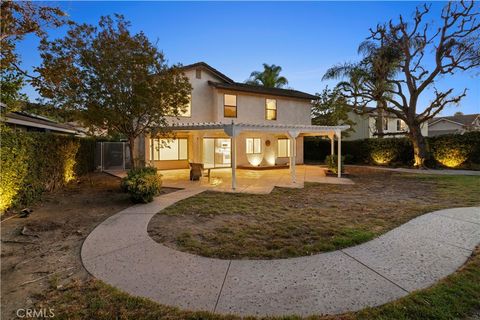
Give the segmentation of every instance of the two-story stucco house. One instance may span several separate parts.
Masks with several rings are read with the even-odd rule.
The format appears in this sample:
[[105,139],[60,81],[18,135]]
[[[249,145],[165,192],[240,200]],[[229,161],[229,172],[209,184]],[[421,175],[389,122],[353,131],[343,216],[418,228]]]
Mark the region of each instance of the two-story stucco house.
[[[369,113],[361,114],[355,113],[353,110],[348,113],[348,117],[356,123],[352,127],[354,131],[349,133],[349,136],[344,139],[347,140],[354,140],[372,138],[377,138],[376,131],[377,133],[377,115],[374,108],[366,108]],[[405,135],[408,131],[408,127],[403,120],[399,119],[395,114],[385,112],[383,116],[383,131],[386,137],[405,137]],[[421,127],[422,136],[428,136],[428,126],[425,122]]]
[[161,170],[189,168],[189,163],[202,163],[205,168],[232,168],[232,187],[235,188],[235,168],[248,168],[289,166],[294,180],[295,164],[303,164],[303,137],[309,135],[323,135],[340,139],[342,130],[346,130],[349,126],[339,126],[331,127],[311,125],[311,103],[316,96],[302,92],[288,89],[268,88],[236,82],[207,64],[201,62],[183,67],[183,71],[190,81],[193,88],[190,104],[181,117],[169,119],[175,138],[161,141],[162,138],[147,136],[144,141],[145,162]]

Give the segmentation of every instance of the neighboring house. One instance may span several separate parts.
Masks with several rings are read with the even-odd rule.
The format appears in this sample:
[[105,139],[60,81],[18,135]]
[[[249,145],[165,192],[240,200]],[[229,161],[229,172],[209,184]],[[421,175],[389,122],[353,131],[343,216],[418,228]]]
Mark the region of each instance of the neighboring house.
[[[348,113],[349,119],[357,123],[351,127],[355,130],[349,133],[349,137],[344,140],[354,140],[378,137],[377,133],[377,114],[374,108],[366,108],[369,113],[363,114],[359,114],[353,111],[353,110]],[[383,118],[384,118],[383,129],[385,136],[383,137],[404,137],[408,131],[408,127],[403,120],[399,119],[395,114],[385,112]],[[424,136],[428,136],[429,127],[425,122],[421,127],[422,135]]]
[[28,131],[47,132],[51,132],[56,134],[71,135],[81,135],[81,133],[73,127],[67,124],[62,124],[49,119],[45,117],[25,112],[11,112],[7,113],[2,121],[7,125],[17,130]]
[[428,134],[430,137],[442,135],[447,134],[462,134],[468,131],[480,131],[480,114],[470,114],[466,115],[459,113],[452,116],[440,117],[432,118],[428,123]]
[[207,168],[216,168],[227,167],[232,168],[232,176],[235,176],[235,168],[240,167],[252,168],[257,167],[272,167],[289,165],[294,180],[294,165],[303,163],[303,137],[307,135],[324,135],[333,138],[334,134],[341,135],[341,131],[348,129],[348,126],[311,126],[311,102],[318,97],[307,93],[288,89],[268,88],[236,82],[207,64],[201,62],[183,67],[184,74],[188,77],[193,88],[190,103],[183,115],[177,118],[169,118],[175,138],[171,140],[147,136],[142,138],[144,148],[140,148],[140,155],[146,162],[160,169],[175,169],[188,168],[190,163],[201,163]]

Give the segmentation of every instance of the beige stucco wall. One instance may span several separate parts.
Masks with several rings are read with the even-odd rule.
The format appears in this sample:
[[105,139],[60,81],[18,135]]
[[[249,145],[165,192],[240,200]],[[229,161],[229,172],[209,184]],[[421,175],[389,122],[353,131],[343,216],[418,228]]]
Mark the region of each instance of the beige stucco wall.
[[191,117],[168,117],[169,120],[174,123],[208,122],[215,122],[215,111],[213,108],[215,101],[214,88],[208,84],[208,81],[217,82],[221,80],[209,73],[202,70],[201,79],[197,79],[196,76],[195,69],[185,71],[185,74],[189,80],[192,86],[191,101]]
[[[262,95],[221,90],[216,90],[216,121],[223,123],[231,123],[233,119],[234,123],[265,124],[280,124],[303,125],[311,125],[311,103],[305,100],[285,98],[276,96]],[[233,94],[237,96],[237,118],[225,118],[223,110],[224,106],[224,94]],[[277,120],[266,120],[266,99],[277,99]]]
[[[246,167],[257,166],[264,166],[283,165],[289,163],[289,157],[283,157],[281,158],[277,157],[278,147],[277,143],[279,138],[287,138],[287,136],[282,134],[276,134],[253,132],[243,132],[237,138],[237,165]],[[261,150],[261,154],[246,154],[246,138],[260,138],[262,147]],[[303,137],[299,137],[295,140],[297,141],[296,164],[303,164]],[[267,146],[267,141],[269,141],[271,145]]]
[[[197,79],[195,68],[184,72],[192,85],[191,117],[168,117],[170,123],[188,123],[211,122],[231,123],[232,119],[236,123],[263,124],[278,124],[311,125],[311,103],[305,100],[267,95],[219,90],[209,85],[208,81],[220,82],[222,80],[202,68],[201,79]],[[237,137],[237,166],[250,166],[259,161],[251,158],[261,156],[261,165],[274,164],[288,164],[289,158],[277,158],[277,137],[287,137],[282,134],[262,133],[244,133]],[[145,161],[161,169],[167,169],[188,168],[188,162],[203,162],[203,138],[221,137],[228,138],[224,132],[218,131],[190,131],[188,132],[176,132],[177,137],[187,137],[189,148],[189,160],[169,161],[150,161],[150,139],[145,139]],[[237,118],[224,118],[224,93],[237,94]],[[254,156],[246,154],[245,138],[262,138],[262,154]],[[277,120],[265,120],[266,105],[266,98],[277,99]],[[297,164],[303,163],[303,137],[298,137],[297,142]],[[270,140],[270,146],[266,146],[266,140]]]
[[[265,166],[282,165],[289,163],[289,157],[281,158],[277,157],[277,151],[278,149],[277,142],[279,138],[287,138],[287,136],[282,134],[276,134],[253,132],[243,132],[237,136],[236,140],[237,160],[237,167]],[[229,138],[225,133],[217,131],[193,131],[189,132],[180,132],[176,134],[177,138],[188,138],[188,160],[182,160],[156,161],[150,159],[150,137],[145,138],[144,146],[146,163],[154,166],[161,170],[176,169],[184,169],[189,167],[187,163],[192,162],[201,163],[203,160],[203,138]],[[261,154],[246,154],[246,138],[261,138]],[[296,164],[303,164],[303,137],[297,137]],[[271,141],[268,147],[266,141]]]
[[[211,122],[231,123],[233,121],[239,123],[272,124],[288,124],[311,125],[311,120],[310,116],[311,110],[311,103],[306,100],[259,94],[227,91],[219,90],[209,85],[208,81],[220,82],[221,80],[207,71],[202,70],[201,79],[197,79],[195,68],[185,72],[192,86],[191,117],[167,117],[172,123]],[[234,94],[237,95],[237,118],[225,118],[223,110],[224,104],[224,93]],[[277,99],[277,120],[265,120],[265,98]]]

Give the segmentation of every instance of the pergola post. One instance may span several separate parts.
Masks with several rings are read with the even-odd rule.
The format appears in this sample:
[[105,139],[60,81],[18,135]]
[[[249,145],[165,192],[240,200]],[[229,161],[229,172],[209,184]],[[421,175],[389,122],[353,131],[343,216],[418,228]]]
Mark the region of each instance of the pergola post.
[[288,132],[288,135],[290,139],[290,167],[291,179],[292,183],[296,183],[296,139],[300,133],[296,132]]
[[336,133],[338,140],[337,160],[337,175],[339,179],[341,176],[341,139],[341,131],[339,130],[337,130]]
[[224,127],[224,131],[231,139],[231,159],[232,181],[232,189],[235,190],[236,188],[236,156],[237,152],[236,147],[236,137],[241,130],[238,126],[237,127],[233,121],[232,122],[232,123]]
[[334,152],[335,154],[334,147],[334,134],[329,134],[330,141],[331,145],[331,155],[333,158]]
[[236,156],[237,152],[236,147],[236,137],[234,134],[231,138],[231,153],[232,159],[231,157],[232,175],[232,190],[235,190],[236,188]]

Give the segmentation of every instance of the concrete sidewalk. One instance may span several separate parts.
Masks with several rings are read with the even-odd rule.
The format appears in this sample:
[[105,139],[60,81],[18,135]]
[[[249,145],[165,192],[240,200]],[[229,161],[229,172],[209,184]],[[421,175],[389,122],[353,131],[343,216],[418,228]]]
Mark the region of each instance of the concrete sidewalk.
[[107,219],[88,236],[83,245],[81,255],[85,268],[94,276],[133,295],[146,297],[160,303],[192,310],[201,310],[242,315],[277,316],[294,314],[304,316],[314,314],[332,314],[358,310],[370,306],[380,305],[399,298],[414,290],[425,288],[453,272],[464,263],[480,240],[480,207],[441,210],[421,216],[367,243],[347,249],[298,258],[274,260],[221,260],[202,257],[174,250],[153,241],[147,234],[147,226],[151,218],[160,210],[178,201],[202,192],[204,188],[197,187],[170,193],[157,198],[150,204],[133,206]]

